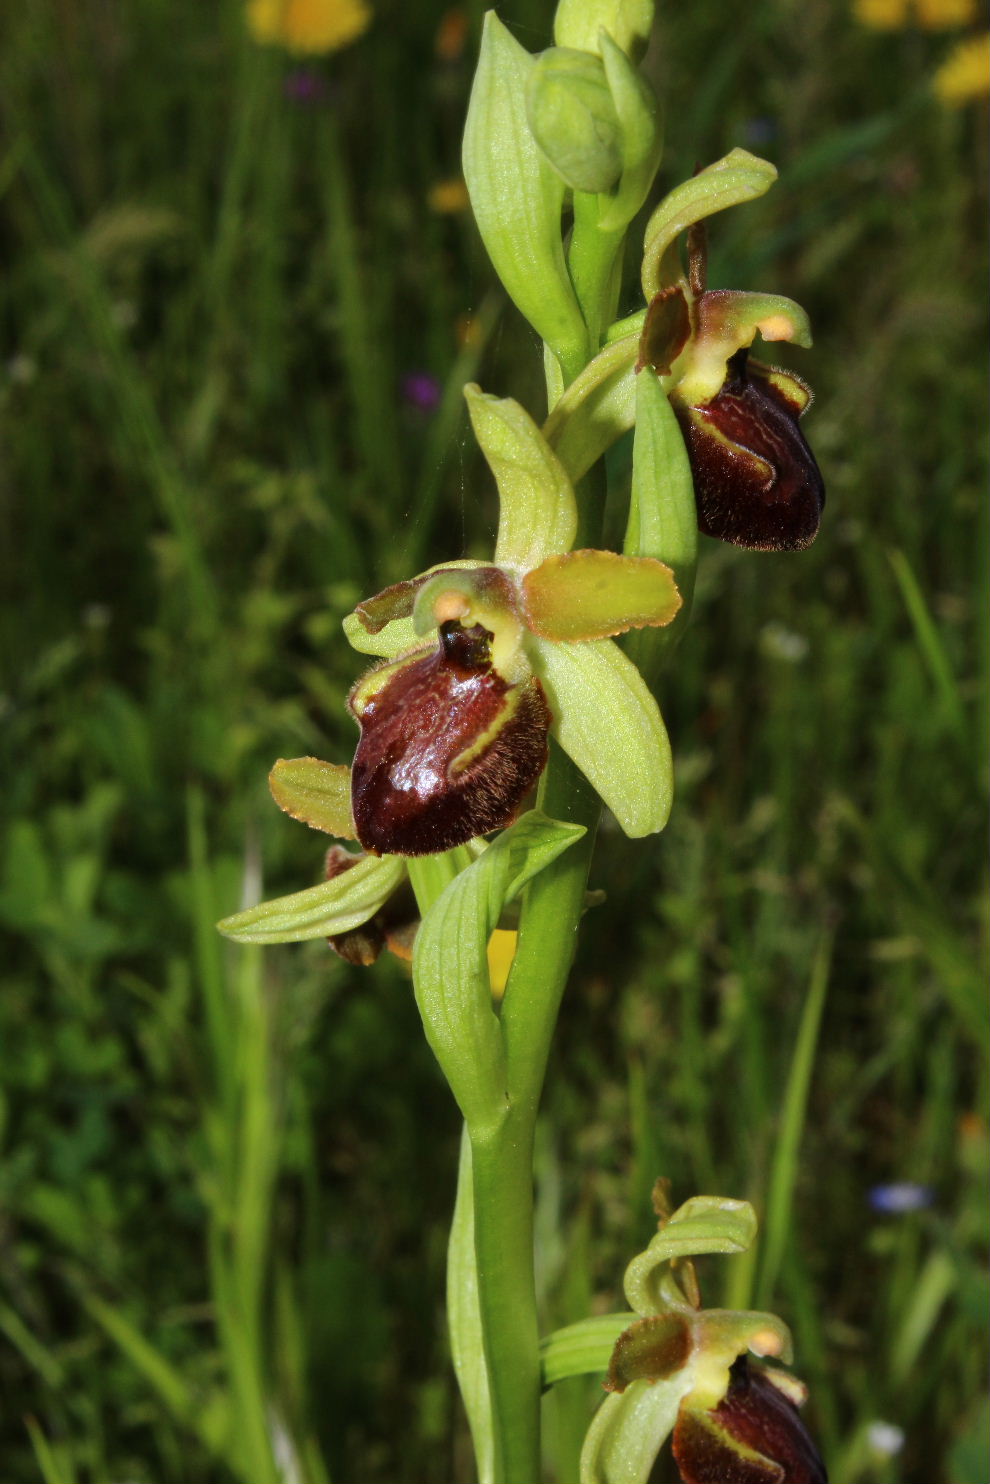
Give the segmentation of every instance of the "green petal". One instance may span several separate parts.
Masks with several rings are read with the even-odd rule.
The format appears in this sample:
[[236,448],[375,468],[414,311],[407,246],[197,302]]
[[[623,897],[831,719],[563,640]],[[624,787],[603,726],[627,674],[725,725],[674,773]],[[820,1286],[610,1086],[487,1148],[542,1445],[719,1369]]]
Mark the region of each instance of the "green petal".
[[522,591],[524,618],[531,631],[548,640],[568,641],[606,638],[636,628],[669,625],[682,602],[669,567],[651,557],[624,557],[610,551],[584,550],[550,558],[523,578]]
[[571,479],[575,484],[622,434],[633,426],[635,415],[635,366],[639,351],[638,331],[609,344],[593,359],[557,401],[543,428],[544,437],[556,453]]
[[777,170],[772,164],[741,149],[735,149],[670,192],[659,204],[648,222],[644,239],[642,282],[644,296],[649,302],[662,287],[661,265],[667,251],[682,231],[694,223],[729,207],[758,197],[766,192],[777,178]]
[[577,511],[572,484],[565,469],[534,422],[517,402],[483,393],[475,384],[464,387],[473,430],[497,483],[500,500],[499,530],[495,558],[499,564],[527,569],[536,565],[550,554],[569,550],[577,530]]
[[544,686],[554,720],[553,733],[606,803],[627,835],[637,838],[659,831],[666,824],[672,802],[673,774],[669,741],[657,704],[635,666],[610,639],[560,645],[534,637],[529,646],[535,670]]
[[476,569],[487,565],[473,559],[455,559],[432,567],[415,578],[398,583],[361,602],[343,621],[344,634],[353,648],[359,652],[393,660],[422,641],[412,621],[416,598],[421,588],[438,572]]
[[705,292],[697,302],[698,323],[696,335],[684,355],[676,386],[676,396],[683,403],[694,406],[708,402],[720,389],[725,379],[728,360],[740,349],[751,346],[758,332],[767,342],[791,341],[807,349],[812,342],[809,318],[801,306],[785,296],[725,290]]
[[217,926],[222,933],[238,942],[267,944],[308,940],[345,933],[365,922],[376,914],[405,876],[406,866],[402,858],[366,856],[340,875],[315,887],[261,904],[223,920]]
[[627,1312],[595,1316],[563,1327],[540,1340],[541,1374],[544,1387],[580,1374],[604,1374],[607,1370],[616,1343],[634,1318]]
[[491,10],[485,18],[481,50],[466,119],[463,149],[463,168],[477,225],[496,271],[518,308],[560,359],[572,365],[585,357],[586,329],[565,265],[561,229],[565,184],[542,156],[526,119],[526,86],[536,60],[520,46]]
[[335,765],[310,756],[291,760],[279,759],[269,774],[269,786],[274,800],[284,812],[316,829],[342,839],[356,839],[350,804],[350,769],[344,765]]

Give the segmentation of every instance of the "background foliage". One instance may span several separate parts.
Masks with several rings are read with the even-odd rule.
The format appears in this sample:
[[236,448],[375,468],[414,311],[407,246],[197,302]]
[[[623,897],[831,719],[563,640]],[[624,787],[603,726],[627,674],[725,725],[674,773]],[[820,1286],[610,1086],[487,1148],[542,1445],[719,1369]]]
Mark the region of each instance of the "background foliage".
[[[338,627],[357,597],[444,556],[487,553],[495,504],[460,408],[466,378],[541,410],[537,349],[498,289],[453,185],[482,7],[470,5],[464,41],[436,3],[385,3],[351,50],[307,64],[251,42],[236,4],[42,0],[4,15],[0,552],[3,751],[0,1007],[0,1453],[4,1482],[467,1479],[469,1451],[444,1352],[443,1266],[458,1130],[399,966],[353,971],[316,944],[255,954],[221,944],[211,923],[252,895],[306,886],[320,873],[320,842],[269,804],[264,778],[275,756],[347,757],[355,736],[340,703],[361,667]],[[986,1063],[980,966],[984,827],[982,318],[985,106],[947,110],[928,87],[951,39],[933,32],[870,32],[834,0],[663,7],[650,64],[668,104],[667,185],[739,143],[778,162],[782,180],[768,198],[713,224],[711,284],[791,293],[811,311],[817,349],[789,358],[818,391],[807,425],[830,492],[822,536],[808,553],[768,558],[706,543],[694,620],[662,697],[678,761],[679,798],[666,835],[634,845],[606,832],[593,878],[609,898],[589,915],[551,1070],[539,1163],[540,1267],[548,1328],[620,1303],[623,1264],[649,1234],[651,1181],[752,1198],[765,1222],[757,1259],[712,1263],[706,1297],[775,1306],[791,1324],[835,1484],[985,1484]],[[568,1484],[595,1386],[570,1382],[548,1403],[547,1478]],[[532,50],[548,42],[548,0],[512,0],[501,14]],[[920,1210],[879,1211],[895,1181]],[[904,1430],[903,1450],[885,1457],[881,1421]]]

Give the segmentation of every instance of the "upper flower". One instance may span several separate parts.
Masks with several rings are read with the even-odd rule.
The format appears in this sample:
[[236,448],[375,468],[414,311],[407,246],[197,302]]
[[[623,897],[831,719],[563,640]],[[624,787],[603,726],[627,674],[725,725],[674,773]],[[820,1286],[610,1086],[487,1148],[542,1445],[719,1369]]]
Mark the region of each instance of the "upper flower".
[[359,605],[344,626],[354,646],[386,658],[350,692],[349,707],[363,729],[352,772],[352,807],[356,835],[369,851],[414,855],[444,850],[510,823],[546,763],[548,733],[570,754],[632,837],[652,833],[665,824],[671,797],[669,747],[659,711],[638,670],[611,639],[631,629],[666,625],[682,602],[669,567],[653,558],[571,548],[578,524],[573,488],[562,465],[524,410],[511,399],[496,399],[471,386],[466,391],[473,426],[500,488],[500,519],[494,564],[459,560],[388,589]]
[[749,358],[749,348],[758,331],[766,341],[787,340],[811,344],[807,318],[796,304],[780,296],[707,289],[707,257],[703,223],[689,231],[687,274],[667,243],[661,250],[659,268],[660,286],[649,303],[640,344],[638,370],[648,366],[671,381],[670,398],[685,437],[694,480],[699,526],[704,533],[754,550],[793,550],[807,547],[816,536],[825,499],[822,477],[798,423],[812,399],[810,389],[795,374],[763,365]]

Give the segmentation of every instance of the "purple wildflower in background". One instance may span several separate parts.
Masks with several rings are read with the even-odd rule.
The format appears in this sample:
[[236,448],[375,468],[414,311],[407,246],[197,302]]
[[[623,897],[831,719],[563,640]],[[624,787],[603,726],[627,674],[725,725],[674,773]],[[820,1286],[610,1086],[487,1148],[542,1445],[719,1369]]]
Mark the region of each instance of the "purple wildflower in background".
[[902,1181],[878,1185],[871,1188],[868,1198],[871,1208],[875,1211],[887,1214],[903,1214],[927,1208],[933,1204],[934,1193],[931,1187],[910,1181]]
[[403,402],[421,412],[430,413],[436,410],[441,398],[441,387],[436,378],[425,372],[411,372],[403,377],[401,383],[401,393]]
[[283,82],[283,94],[289,101],[303,106],[320,104],[325,100],[327,92],[327,83],[323,74],[313,68],[300,66],[286,73]]

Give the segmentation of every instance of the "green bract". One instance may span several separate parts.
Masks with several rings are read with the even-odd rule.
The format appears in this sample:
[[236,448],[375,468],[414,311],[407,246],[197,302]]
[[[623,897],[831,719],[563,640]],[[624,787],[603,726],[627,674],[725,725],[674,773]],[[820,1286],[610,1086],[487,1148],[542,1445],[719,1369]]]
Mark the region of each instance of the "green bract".
[[584,359],[587,330],[568,275],[561,234],[561,216],[565,191],[564,181],[548,162],[533,137],[526,116],[526,90],[535,62],[492,12],[486,15],[481,51],[465,125],[462,164],[476,222],[495,269],[513,301],[562,362],[578,365]]

